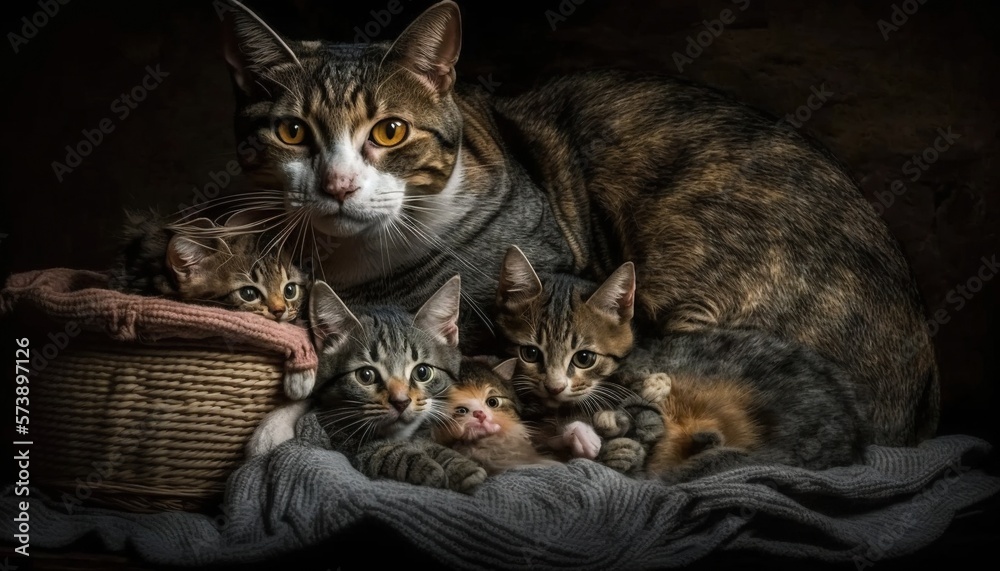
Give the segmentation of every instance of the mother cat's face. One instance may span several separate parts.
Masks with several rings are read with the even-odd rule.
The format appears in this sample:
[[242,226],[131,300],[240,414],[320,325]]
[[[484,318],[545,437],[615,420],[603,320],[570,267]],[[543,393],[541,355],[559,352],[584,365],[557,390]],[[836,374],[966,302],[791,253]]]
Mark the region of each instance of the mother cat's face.
[[460,43],[458,12],[447,4],[427,11],[392,44],[344,45],[325,42],[286,42],[250,16],[235,10],[231,13],[226,57],[232,69],[238,95],[237,132],[240,139],[259,141],[260,153],[241,144],[241,161],[259,188],[281,190],[286,209],[303,209],[317,231],[337,237],[355,236],[392,227],[431,223],[425,213],[435,208],[434,197],[444,198],[457,183],[456,165],[462,130],[461,116],[451,94]]

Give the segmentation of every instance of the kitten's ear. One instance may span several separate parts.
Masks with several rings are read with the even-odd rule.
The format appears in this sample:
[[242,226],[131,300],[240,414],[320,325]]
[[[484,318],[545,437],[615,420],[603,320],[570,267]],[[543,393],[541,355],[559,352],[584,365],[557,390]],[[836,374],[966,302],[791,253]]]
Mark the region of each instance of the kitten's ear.
[[510,382],[513,378],[518,360],[517,358],[510,358],[495,366],[492,370],[502,379],[507,382]]
[[352,330],[356,327],[361,327],[361,323],[326,282],[320,280],[315,282],[309,292],[309,320],[313,341],[318,354],[328,348],[339,349],[347,340]]
[[632,319],[634,311],[634,305],[636,282],[634,266],[633,262],[626,262],[611,274],[595,293],[586,301],[587,305],[616,317],[623,323]]
[[257,89],[256,80],[264,75],[267,69],[278,64],[291,62],[301,67],[299,60],[287,43],[257,15],[237,0],[224,0],[213,4],[223,19],[224,52],[225,58],[231,69],[234,81],[243,92],[249,94]]
[[437,340],[452,347],[458,347],[459,333],[458,322],[460,306],[461,285],[460,276],[456,275],[447,282],[425,302],[415,315],[414,326],[424,331]]
[[524,253],[516,246],[511,246],[508,250],[503,261],[500,274],[497,298],[497,302],[499,306],[516,305],[530,301],[542,293],[543,287],[536,273]]
[[459,57],[461,46],[461,19],[459,7],[453,1],[447,0],[436,4],[427,9],[408,26],[390,48],[390,52],[396,56],[400,65],[414,73],[424,82],[439,94],[444,95],[452,89],[456,76],[455,66]]
[[188,283],[198,271],[203,261],[218,250],[199,240],[183,235],[174,235],[169,241],[167,249],[167,264],[180,283]]

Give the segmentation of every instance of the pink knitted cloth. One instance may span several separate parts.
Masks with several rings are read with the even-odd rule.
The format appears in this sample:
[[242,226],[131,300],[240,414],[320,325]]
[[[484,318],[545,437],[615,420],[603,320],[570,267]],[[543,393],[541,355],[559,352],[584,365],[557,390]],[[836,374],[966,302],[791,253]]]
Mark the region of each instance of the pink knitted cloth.
[[313,370],[317,365],[317,357],[307,331],[296,325],[272,321],[255,314],[185,303],[168,299],[128,294],[108,289],[108,276],[90,271],[55,268],[11,275],[0,295],[0,315],[18,308],[31,307],[59,320],[77,322],[83,330],[104,332],[113,339],[125,341],[139,340],[146,341],[169,338],[198,339],[221,336],[234,344],[246,345],[282,355],[286,358],[286,373]]

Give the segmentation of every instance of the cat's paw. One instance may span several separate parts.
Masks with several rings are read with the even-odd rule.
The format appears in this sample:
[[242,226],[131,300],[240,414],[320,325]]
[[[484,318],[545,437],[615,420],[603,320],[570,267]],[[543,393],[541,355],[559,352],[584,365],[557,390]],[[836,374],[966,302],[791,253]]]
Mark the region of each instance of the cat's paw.
[[640,442],[629,438],[615,438],[605,443],[596,461],[623,474],[631,474],[642,469],[646,459],[646,450]]
[[447,461],[442,465],[447,481],[447,487],[452,490],[464,493],[468,493],[484,482],[488,475],[486,470],[473,460],[463,457]]
[[308,402],[302,401],[281,406],[266,415],[257,427],[246,445],[246,456],[250,458],[265,454],[275,448],[282,443],[295,437],[295,426],[298,420],[308,409]]
[[655,373],[648,376],[643,380],[640,394],[644,399],[654,403],[658,403],[663,401],[669,396],[672,386],[672,380],[670,376],[664,373]]
[[581,421],[576,421],[566,425],[563,431],[562,438],[563,443],[570,451],[574,458],[583,458],[594,460],[597,456],[601,448],[601,439],[595,431],[593,427]]
[[627,414],[621,410],[606,410],[595,413],[593,417],[593,427],[598,435],[606,439],[614,438],[622,436],[628,432],[631,428],[631,420]]
[[316,376],[316,369],[304,371],[296,371],[286,372],[284,379],[284,387],[285,393],[291,400],[301,400],[307,398],[314,388]]

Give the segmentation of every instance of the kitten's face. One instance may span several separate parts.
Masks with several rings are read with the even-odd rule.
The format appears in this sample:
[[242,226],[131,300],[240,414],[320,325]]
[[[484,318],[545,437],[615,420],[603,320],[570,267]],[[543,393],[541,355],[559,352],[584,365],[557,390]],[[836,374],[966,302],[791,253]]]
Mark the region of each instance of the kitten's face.
[[239,149],[242,162],[259,187],[283,190],[285,209],[305,208],[316,231],[336,237],[350,237],[415,223],[411,219],[427,223],[427,208],[435,206],[434,197],[445,199],[456,164],[462,129],[460,113],[450,94],[460,42],[457,8],[445,6],[427,11],[394,43],[348,45],[325,42],[285,42],[245,14],[235,11],[229,15],[230,40],[225,49],[240,96],[237,126],[239,140],[258,140],[263,148],[259,151],[246,144]]
[[457,348],[458,282],[454,278],[434,295],[415,316],[396,308],[377,308],[354,316],[324,282],[317,282],[310,295],[310,318],[320,359],[317,375],[320,419],[330,434],[345,432],[344,438],[357,434],[360,439],[407,439],[426,421],[444,419],[448,390],[458,375],[461,356]]
[[540,281],[521,251],[515,247],[510,250],[505,258],[498,291],[498,307],[497,324],[509,344],[510,351],[518,360],[518,388],[526,387],[526,392],[547,406],[555,408],[567,405],[579,405],[589,398],[600,398],[600,384],[617,369],[619,362],[631,349],[634,340],[631,324],[635,282],[632,264],[626,264],[614,272],[602,286],[568,276],[552,276]]
[[449,421],[436,428],[435,439],[446,444],[457,442],[471,443],[493,435],[502,435],[520,424],[518,401],[511,382],[515,364],[514,360],[508,360],[492,369],[483,364],[470,361],[463,362],[459,379],[449,392],[447,415],[451,416]]
[[295,320],[306,297],[309,279],[291,261],[291,257],[274,250],[262,254],[268,240],[255,234],[240,234],[226,237],[209,238],[175,235],[168,245],[167,267],[174,273],[180,296],[183,300],[216,303],[236,310],[253,312],[270,319],[285,322]]

